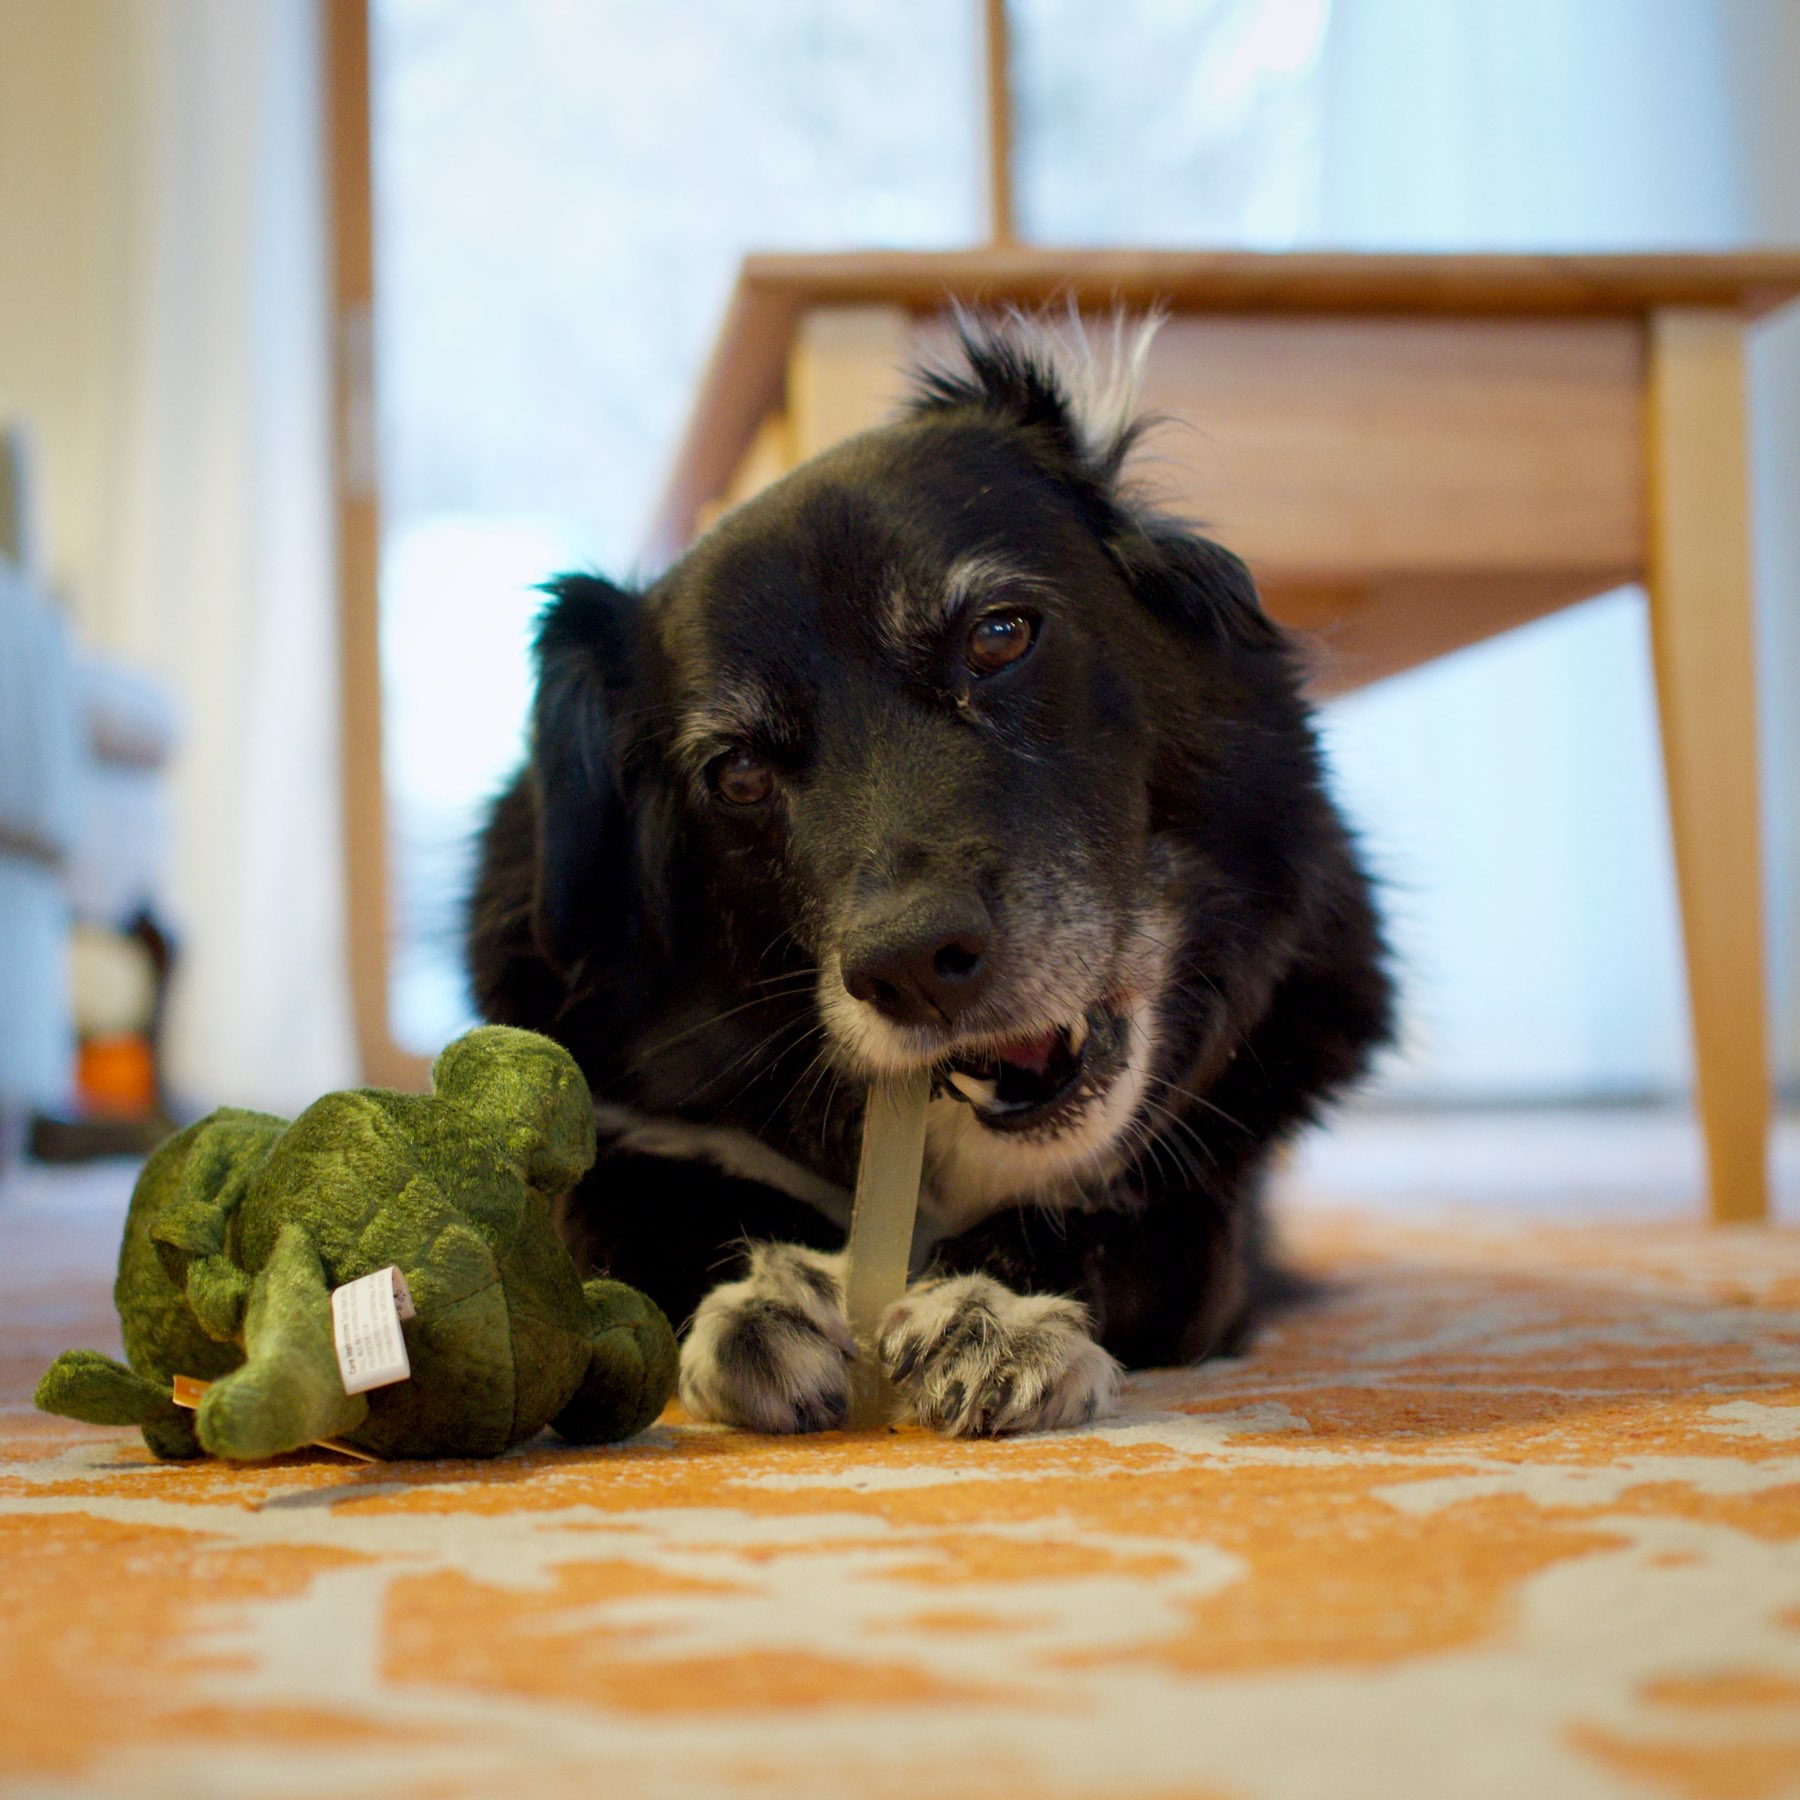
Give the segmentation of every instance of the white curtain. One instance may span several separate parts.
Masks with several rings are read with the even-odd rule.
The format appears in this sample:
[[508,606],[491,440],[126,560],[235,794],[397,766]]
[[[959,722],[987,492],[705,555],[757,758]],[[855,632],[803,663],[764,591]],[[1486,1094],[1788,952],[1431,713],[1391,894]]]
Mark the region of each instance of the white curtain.
[[[1678,1092],[1688,1079],[1685,997],[1642,601],[1628,591],[1400,679],[1334,709],[1330,734],[1342,779],[1388,890],[1402,974],[1410,995],[1405,1051],[1389,1075],[1392,1090],[1436,1097],[1598,1097]],[[1322,58],[1321,224],[1326,242],[1357,249],[1599,250],[1714,249],[1800,238],[1800,133],[1791,97],[1800,90],[1800,8],[1757,0],[1335,0]],[[1759,337],[1752,360],[1763,637],[1765,808],[1777,1041],[1783,1074],[1800,1080],[1799,744],[1794,718],[1800,666],[1800,321]]]
[[173,777],[178,821],[171,908],[184,951],[172,1012],[171,1075],[193,1099],[291,1109],[355,1076],[345,965],[340,836],[318,13],[316,0],[8,0],[0,16],[0,103],[35,110],[42,130],[5,132],[7,213],[38,228],[41,258],[8,244],[12,266],[0,294],[0,388],[41,425],[53,572],[87,641],[153,668],[181,698],[186,734]]

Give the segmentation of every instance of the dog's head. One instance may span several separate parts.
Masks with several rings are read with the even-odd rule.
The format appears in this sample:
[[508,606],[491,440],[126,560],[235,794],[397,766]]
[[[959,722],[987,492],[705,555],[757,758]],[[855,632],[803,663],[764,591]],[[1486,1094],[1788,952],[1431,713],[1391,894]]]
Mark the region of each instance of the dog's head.
[[1120,481],[1133,427],[1096,427],[1040,338],[1017,325],[964,332],[965,368],[926,376],[906,416],[819,457],[729,515],[641,596],[586,576],[562,579],[542,624],[534,773],[540,864],[536,930],[552,960],[573,968],[605,933],[666,973],[659,1019],[679,1022],[687,1052],[651,1100],[678,1109],[681,1084],[740,1044],[725,1010],[785,1002],[824,1034],[792,1047],[854,1077],[926,1065],[936,1070],[935,1153],[999,1198],[1082,1176],[1118,1154],[1217,1011],[1264,978],[1267,933],[1291,906],[1297,878],[1281,834],[1317,797],[1312,746],[1288,650],[1234,556],[1132,501]]

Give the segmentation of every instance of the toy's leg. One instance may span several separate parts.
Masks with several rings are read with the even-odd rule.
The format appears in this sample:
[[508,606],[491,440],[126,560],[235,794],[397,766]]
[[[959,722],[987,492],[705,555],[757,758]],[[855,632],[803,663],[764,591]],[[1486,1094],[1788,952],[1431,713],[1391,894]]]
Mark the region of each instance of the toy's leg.
[[192,1414],[176,1406],[169,1393],[156,1383],[108,1357],[92,1351],[70,1351],[57,1358],[38,1383],[34,1398],[40,1410],[94,1424],[139,1426],[150,1449],[159,1457],[174,1460],[199,1454]]
[[210,1385],[197,1413],[198,1441],[213,1454],[241,1459],[265,1458],[353,1430],[368,1417],[366,1397],[345,1395],[334,1348],[329,1285],[314,1245],[302,1226],[290,1222],[282,1228],[275,1250],[252,1284],[245,1320],[246,1364]]
[[615,1281],[596,1279],[583,1284],[593,1326],[588,1372],[576,1394],[551,1426],[564,1439],[578,1443],[615,1441],[636,1434],[656,1420],[674,1391],[678,1355],[673,1333],[663,1313],[640,1291]]

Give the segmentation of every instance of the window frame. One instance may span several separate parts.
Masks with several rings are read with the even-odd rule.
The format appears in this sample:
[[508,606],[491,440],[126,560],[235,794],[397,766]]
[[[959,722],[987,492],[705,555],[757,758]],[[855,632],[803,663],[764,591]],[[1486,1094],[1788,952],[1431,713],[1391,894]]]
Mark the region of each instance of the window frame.
[[334,499],[340,678],[340,755],[347,957],[357,1052],[363,1080],[383,1086],[418,1090],[428,1086],[430,1062],[399,1045],[392,1031],[389,988],[392,917],[383,757],[379,617],[380,514],[373,358],[374,242],[369,10],[367,0],[325,0],[324,19],[325,176],[329,235]]

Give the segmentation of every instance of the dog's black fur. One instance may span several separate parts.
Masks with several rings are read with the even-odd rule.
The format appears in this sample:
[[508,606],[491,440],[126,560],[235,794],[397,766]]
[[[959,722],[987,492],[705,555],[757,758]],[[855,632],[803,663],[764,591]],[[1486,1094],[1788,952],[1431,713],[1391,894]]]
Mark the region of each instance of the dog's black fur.
[[[1294,646],[1263,612],[1245,565],[1217,545],[1135,501],[1120,480],[1133,430],[1095,437],[1038,338],[1014,324],[966,329],[963,369],[925,376],[905,417],[819,457],[723,520],[642,594],[581,574],[556,579],[540,623],[532,758],[492,810],[468,933],[474,990],[485,1017],[548,1031],[575,1051],[602,1102],[603,1158],[571,1205],[567,1229],[583,1257],[650,1291],[678,1322],[693,1313],[745,1239],[837,1249],[844,1232],[816,1191],[853,1182],[864,1083],[879,1068],[935,1064],[934,1151],[949,1231],[931,1254],[938,1275],[988,1275],[1016,1293],[1073,1296],[1104,1347],[1130,1367],[1184,1361],[1232,1346],[1249,1323],[1259,1282],[1258,1186],[1270,1149],[1360,1073],[1389,1032],[1390,993],[1369,888],[1326,792]],[[1040,1041],[1080,1014],[1131,1068],[1130,1110],[1065,1166],[1056,1160],[1104,1106],[1076,1095],[1050,1124],[1009,1135],[943,1084],[954,1051]],[[795,1262],[825,1311],[809,1328],[799,1290],[744,1289],[708,1354],[756,1365],[793,1403],[717,1403],[719,1416],[794,1428],[833,1420],[838,1401],[779,1368],[783,1333],[823,1332],[844,1351],[828,1258]],[[954,1429],[1006,1429],[1070,1417],[999,1394],[978,1406],[968,1383],[1017,1377],[965,1367],[920,1413]],[[971,667],[973,622],[986,631],[1029,652],[990,670]],[[958,1304],[992,1318],[1011,1301],[992,1285],[963,1285]],[[747,1141],[778,1151],[796,1177],[767,1179]]]

